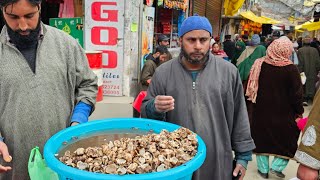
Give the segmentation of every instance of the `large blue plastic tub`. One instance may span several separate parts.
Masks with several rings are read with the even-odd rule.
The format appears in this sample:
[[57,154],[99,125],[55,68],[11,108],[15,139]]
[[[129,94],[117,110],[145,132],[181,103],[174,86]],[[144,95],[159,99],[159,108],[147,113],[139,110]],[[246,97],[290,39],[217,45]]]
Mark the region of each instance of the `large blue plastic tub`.
[[114,175],[93,173],[86,171],[78,170],[78,169],[67,166],[59,161],[55,156],[59,151],[63,143],[72,141],[76,137],[90,136],[90,134],[96,134],[100,132],[119,130],[119,131],[134,128],[147,131],[152,130],[156,133],[160,133],[161,129],[166,129],[169,131],[173,131],[181,127],[180,126],[165,122],[153,120],[136,118],[123,118],[119,119],[108,119],[98,120],[68,128],[59,132],[50,138],[45,145],[44,150],[44,157],[49,167],[58,174],[61,180],[112,180],[176,180],[191,180],[193,172],[200,168],[204,161],[206,156],[206,146],[202,139],[198,135],[198,152],[194,158],[188,162],[178,167],[170,169],[165,171],[145,174],[123,175]]

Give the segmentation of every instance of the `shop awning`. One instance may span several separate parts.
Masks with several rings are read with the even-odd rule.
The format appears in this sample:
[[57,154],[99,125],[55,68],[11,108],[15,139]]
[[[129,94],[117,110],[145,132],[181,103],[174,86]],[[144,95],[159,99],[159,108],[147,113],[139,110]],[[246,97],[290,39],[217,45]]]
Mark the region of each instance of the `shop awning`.
[[255,15],[254,13],[250,11],[248,11],[240,13],[240,15],[252,21],[263,24],[278,24],[282,22],[275,20],[274,19],[263,16],[260,17]]
[[320,29],[320,22],[306,22],[303,24],[295,27],[296,30],[302,29],[305,29],[309,31],[314,31]]
[[227,16],[234,16],[242,6],[245,1],[246,0],[225,0],[224,3],[224,14]]

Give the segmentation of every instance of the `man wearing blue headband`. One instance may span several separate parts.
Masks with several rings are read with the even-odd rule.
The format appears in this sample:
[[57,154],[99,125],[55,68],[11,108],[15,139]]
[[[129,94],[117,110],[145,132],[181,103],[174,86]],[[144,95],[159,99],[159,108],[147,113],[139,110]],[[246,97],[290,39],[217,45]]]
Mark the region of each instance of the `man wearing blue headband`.
[[[212,33],[212,28],[207,18],[199,16],[191,16],[182,23],[179,33],[181,48],[181,52],[179,57],[165,63],[158,68],[148,89],[147,97],[144,99],[142,107],[142,117],[167,121],[188,128],[198,134],[205,141],[207,149],[207,154],[206,161],[198,171],[193,175],[193,179],[202,180],[229,180],[241,173],[240,180],[244,177],[248,161],[252,160],[252,151],[255,147],[250,132],[248,116],[246,108],[240,76],[236,68],[230,63],[220,58],[213,55],[209,52]],[[233,169],[233,150],[235,154],[236,165]]]

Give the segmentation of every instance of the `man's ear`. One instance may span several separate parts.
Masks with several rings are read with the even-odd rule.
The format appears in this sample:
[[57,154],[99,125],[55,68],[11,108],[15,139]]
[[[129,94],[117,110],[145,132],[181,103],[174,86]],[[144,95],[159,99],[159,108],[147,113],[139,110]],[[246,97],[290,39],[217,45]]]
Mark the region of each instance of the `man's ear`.
[[159,57],[160,56],[160,52],[156,52],[155,56],[156,54],[156,57]]

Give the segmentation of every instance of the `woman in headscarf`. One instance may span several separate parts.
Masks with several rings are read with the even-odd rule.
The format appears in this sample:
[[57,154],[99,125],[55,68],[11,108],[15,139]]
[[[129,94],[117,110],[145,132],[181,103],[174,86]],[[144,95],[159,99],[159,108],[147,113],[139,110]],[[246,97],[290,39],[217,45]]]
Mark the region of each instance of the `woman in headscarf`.
[[[237,64],[241,79],[243,82],[244,87],[246,87],[246,82],[248,78],[250,71],[251,68],[253,64],[257,59],[262,57],[266,55],[266,49],[263,45],[259,45],[260,43],[260,39],[259,35],[255,34],[256,35],[253,35],[251,42],[253,48],[254,48],[252,53],[247,56],[238,66]],[[245,50],[248,51],[249,47]],[[243,54],[245,53],[244,51]]]
[[246,45],[245,44],[242,40],[238,40],[237,42],[236,40],[236,45],[234,59],[233,57],[232,62],[235,66],[237,62],[237,60],[245,49],[246,49]]
[[[264,178],[268,178],[269,171],[279,177],[284,178],[285,176],[282,172],[287,165],[290,159],[294,157],[300,132],[296,124],[296,119],[302,117],[304,110],[302,105],[303,95],[302,85],[299,73],[297,68],[289,58],[293,50],[293,43],[287,39],[277,39],[268,47],[266,56],[256,60],[250,72],[246,91],[246,95],[253,105],[250,122],[251,126],[251,133],[256,145],[254,152],[256,154],[258,169],[258,173]],[[269,170],[269,155],[275,156]]]
[[221,49],[219,44],[218,43],[214,43],[212,46],[212,54],[222,58],[226,60],[228,60],[228,56],[223,49]]
[[255,51],[256,47],[258,47],[260,44],[260,38],[258,34],[254,34],[251,39],[250,44],[249,42],[249,46],[246,46],[246,49],[242,52],[240,56],[237,60],[236,64],[238,67],[240,63],[241,63],[247,58]]

